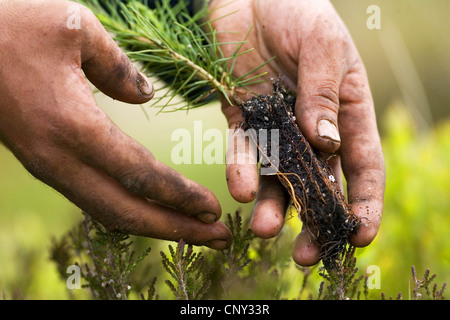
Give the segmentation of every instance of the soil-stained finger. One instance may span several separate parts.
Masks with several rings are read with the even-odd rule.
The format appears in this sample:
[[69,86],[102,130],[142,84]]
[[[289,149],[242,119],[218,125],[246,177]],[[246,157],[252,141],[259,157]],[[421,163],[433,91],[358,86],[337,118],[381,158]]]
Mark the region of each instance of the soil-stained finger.
[[320,249],[311,238],[309,231],[304,228],[297,237],[295,241],[293,252],[293,258],[296,263],[302,266],[312,266],[316,264],[320,261]]
[[226,154],[226,175],[228,188],[233,198],[237,201],[244,203],[249,202],[254,200],[258,189],[257,150],[256,146],[251,136],[249,131],[245,132],[240,128],[233,128],[235,129],[230,129]]
[[380,227],[383,207],[381,203],[372,202],[372,203],[364,202],[366,203],[359,203],[355,205],[354,213],[361,218],[361,225],[356,235],[353,235],[350,239],[351,244],[357,247],[363,247],[369,245],[373,241],[377,234]]
[[100,90],[112,98],[129,103],[142,103],[146,102],[152,98],[154,94],[154,89],[148,78],[137,70],[123,51],[118,46],[91,11],[86,9],[82,11],[82,21],[81,30],[85,36],[81,45],[81,61],[83,70],[89,80]]
[[[147,198],[152,199],[191,215],[197,215],[206,222],[213,222],[219,219],[221,215],[221,207],[216,197],[210,190],[194,181],[187,178],[177,171],[158,161],[148,149],[121,131],[95,103],[93,96],[85,99],[83,103],[69,103],[59,107],[58,116],[52,119],[52,142],[62,149],[74,154],[83,162],[100,170],[117,181],[132,194]],[[77,85],[70,90],[76,91]],[[80,83],[84,79],[76,78]],[[73,92],[74,97],[77,92]]]
[[[231,233],[225,225],[219,221],[208,224],[171,207],[162,204],[130,193],[125,187],[103,172],[78,160],[69,154],[59,153],[53,155],[54,163],[48,167],[35,170],[41,173],[39,178],[60,192],[81,209],[93,217],[110,230],[115,230],[129,234],[137,235],[160,239],[178,241],[182,239],[191,244],[208,246],[214,249],[222,250],[228,248],[232,241]],[[64,159],[64,166],[59,165],[58,159]],[[48,162],[44,162],[40,165],[48,166]]]
[[266,239],[274,237],[279,234],[284,224],[284,219],[288,204],[289,198],[284,188],[280,183],[276,176],[261,176],[261,180],[251,220],[251,228],[255,235]]
[[355,246],[366,246],[374,239],[378,231],[382,216],[385,185],[385,167],[382,149],[376,121],[375,110],[366,74],[363,65],[360,63],[355,65],[353,69],[345,78],[341,86],[341,104],[339,118],[339,124],[342,140],[341,147],[339,151],[343,170],[347,182],[348,196],[349,202],[352,206],[352,210],[361,220],[361,227],[351,241]]

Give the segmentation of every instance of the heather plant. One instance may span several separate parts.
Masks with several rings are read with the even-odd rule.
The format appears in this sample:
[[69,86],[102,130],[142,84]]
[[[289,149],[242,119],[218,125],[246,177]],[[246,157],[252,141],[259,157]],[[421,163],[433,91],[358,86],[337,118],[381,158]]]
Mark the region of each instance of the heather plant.
[[[304,291],[310,292],[306,299],[341,300],[354,300],[369,299],[367,277],[358,271],[355,247],[348,246],[336,262],[336,268],[326,269],[323,265],[319,267],[320,284],[310,279],[314,268],[297,267],[294,270],[302,281],[296,282],[286,280],[293,262],[287,263],[287,252],[279,251],[276,246],[286,247],[285,239],[280,238],[275,241],[268,241],[256,238],[246,226],[239,212],[227,215],[228,226],[233,230],[234,243],[231,248],[223,252],[208,250],[204,252],[180,240],[175,247],[170,243],[160,254],[164,274],[156,274],[155,259],[150,259],[150,248],[145,249],[135,260],[135,253],[130,236],[104,230],[102,226],[87,216],[81,223],[59,239],[54,239],[51,251],[51,257],[64,281],[68,279],[67,266],[72,265],[79,266],[81,270],[82,286],[90,299],[120,300],[141,298],[146,300],[157,299],[196,300],[203,299],[286,299],[288,292],[293,289],[298,291],[296,299],[300,299]],[[422,278],[417,277],[416,268],[412,266],[412,299],[443,300],[446,284],[439,285],[435,282],[437,274],[431,275],[427,269]],[[149,272],[139,276],[134,272],[138,264],[148,264],[147,270],[155,270],[153,275]],[[160,295],[163,289],[157,279],[170,276],[164,283],[170,290],[171,295]],[[404,295],[400,292],[395,299],[404,299]],[[382,292],[378,299],[389,299]]]
[[358,301],[361,297],[360,283],[361,285],[362,283],[364,296],[367,300],[368,296],[367,278],[363,275],[357,276],[358,270],[356,266],[355,247],[351,247],[349,246],[341,255],[336,264],[336,268],[328,270],[322,267],[320,273],[321,276],[325,279],[328,284],[326,286],[325,281],[321,282],[317,299],[342,300],[348,300],[356,298]]
[[188,245],[182,240],[180,240],[175,249],[170,245],[168,247],[170,254],[170,258],[161,250],[162,263],[164,268],[167,272],[175,281],[175,283],[169,280],[165,281],[176,298],[178,300],[197,300],[202,298],[208,290],[211,284],[210,275],[211,269],[205,263],[205,259],[202,252],[194,252],[192,245]]
[[439,290],[437,283],[433,283],[436,277],[436,273],[430,276],[430,270],[426,269],[421,280],[417,278],[416,270],[415,265],[411,267],[413,281],[414,285],[413,294],[413,300],[419,300],[423,294],[419,291],[424,291],[426,295],[427,299],[436,300],[443,300],[444,298],[443,294],[446,287],[446,283],[443,284]]
[[[54,239],[51,250],[51,259],[56,262],[58,271],[63,279],[67,279],[68,276],[67,271],[69,266],[77,266],[81,277],[84,281],[83,287],[88,288],[92,298],[106,300],[127,300],[132,286],[132,281],[131,277],[134,269],[150,252],[150,247],[135,258],[135,252],[132,248],[133,242],[129,240],[129,235],[105,230],[105,228],[86,214],[83,221],[60,239]],[[154,281],[150,283],[150,287],[154,287]],[[149,288],[149,294],[153,290]]]

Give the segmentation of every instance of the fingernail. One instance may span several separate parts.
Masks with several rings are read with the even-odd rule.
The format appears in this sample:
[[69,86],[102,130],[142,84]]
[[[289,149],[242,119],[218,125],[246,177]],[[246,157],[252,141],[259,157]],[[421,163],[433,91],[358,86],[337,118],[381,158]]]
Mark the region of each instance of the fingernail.
[[138,88],[140,92],[144,95],[148,96],[153,95],[154,90],[153,86],[149,81],[147,77],[141,73],[140,72],[137,81]]
[[204,244],[206,246],[212,249],[217,250],[224,250],[228,248],[228,242],[224,240],[212,240]]
[[206,212],[205,212],[197,215],[197,218],[202,221],[206,223],[214,223],[216,220],[216,215],[212,213]]
[[338,130],[334,123],[328,120],[323,120],[318,121],[318,133],[320,137],[333,140],[339,142],[341,141]]

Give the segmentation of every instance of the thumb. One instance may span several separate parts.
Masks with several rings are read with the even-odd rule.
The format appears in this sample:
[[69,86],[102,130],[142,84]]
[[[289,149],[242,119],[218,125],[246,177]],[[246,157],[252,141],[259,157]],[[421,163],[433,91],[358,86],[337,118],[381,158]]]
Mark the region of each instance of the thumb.
[[339,149],[341,141],[338,125],[338,116],[340,100],[339,93],[342,80],[348,71],[347,59],[347,47],[343,45],[343,41],[337,41],[338,37],[320,30],[320,42],[310,38],[304,39],[299,55],[298,77],[297,90],[297,99],[295,110],[298,125],[310,143],[319,150],[329,153],[333,153]]
[[298,96],[295,108],[295,112],[298,124],[308,141],[316,148],[324,152],[333,153],[339,149],[341,140],[338,125],[339,97],[339,84],[331,79],[310,79],[313,77],[320,77],[320,75],[303,75],[299,80]]
[[81,52],[82,68],[87,78],[101,91],[114,99],[129,103],[143,103],[149,100],[153,97],[154,91],[153,86],[150,82],[147,77],[138,71],[125,54],[118,46],[91,11],[86,10],[82,17],[83,21],[82,25],[85,29]]

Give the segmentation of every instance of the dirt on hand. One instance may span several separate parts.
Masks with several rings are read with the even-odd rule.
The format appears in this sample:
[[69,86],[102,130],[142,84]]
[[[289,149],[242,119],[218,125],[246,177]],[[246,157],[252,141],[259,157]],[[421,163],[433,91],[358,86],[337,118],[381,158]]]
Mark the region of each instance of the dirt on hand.
[[[326,162],[332,155],[322,153],[313,149],[301,132],[295,120],[294,112],[295,98],[283,85],[279,78],[273,85],[274,91],[272,96],[260,95],[240,105],[245,119],[244,129],[259,133],[264,132],[264,140],[260,134],[256,134],[258,148],[265,158],[262,162],[261,167],[272,168],[289,194],[298,212],[300,218],[321,250],[321,258],[326,268],[331,270],[348,243],[349,237],[359,229],[360,221],[352,212],[330,166]],[[271,134],[279,134],[278,157],[274,157],[271,148]],[[270,129],[279,129],[276,132]]]

